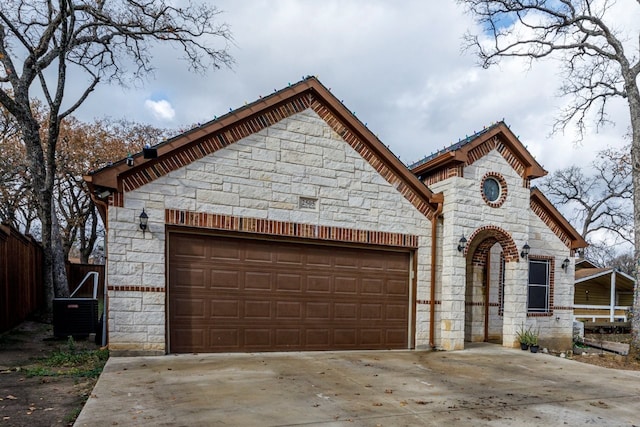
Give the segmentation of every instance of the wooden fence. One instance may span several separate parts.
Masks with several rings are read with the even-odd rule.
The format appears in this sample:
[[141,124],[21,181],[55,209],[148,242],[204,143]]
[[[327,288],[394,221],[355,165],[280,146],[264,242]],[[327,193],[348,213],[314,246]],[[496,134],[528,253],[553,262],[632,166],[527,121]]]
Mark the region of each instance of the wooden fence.
[[32,238],[23,235],[11,227],[4,225],[0,225],[0,333],[17,325],[35,311],[43,307],[44,295],[42,281],[43,253],[41,245]]
[[[0,333],[8,330],[17,325],[24,320],[31,314],[44,307],[43,266],[43,251],[40,244],[29,236],[25,236],[8,225],[0,225]],[[99,275],[98,298],[102,297],[104,286],[104,265],[80,264],[73,264],[67,263],[67,274],[70,291],[74,290],[89,271],[97,271]],[[91,278],[78,292],[75,296],[80,297],[91,297],[93,280]]]

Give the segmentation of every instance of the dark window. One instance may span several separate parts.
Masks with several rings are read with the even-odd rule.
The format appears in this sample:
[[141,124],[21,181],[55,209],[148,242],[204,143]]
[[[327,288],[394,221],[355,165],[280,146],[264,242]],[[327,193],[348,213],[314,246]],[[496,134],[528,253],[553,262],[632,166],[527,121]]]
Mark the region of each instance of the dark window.
[[549,260],[529,260],[529,275],[528,298],[528,312],[549,312],[549,299],[550,291]]

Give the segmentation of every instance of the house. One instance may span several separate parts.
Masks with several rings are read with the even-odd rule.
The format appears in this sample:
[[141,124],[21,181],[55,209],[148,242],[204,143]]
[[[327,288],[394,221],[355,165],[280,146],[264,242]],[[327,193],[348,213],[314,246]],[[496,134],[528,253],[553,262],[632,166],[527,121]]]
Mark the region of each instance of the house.
[[107,240],[108,327],[110,348],[115,354],[260,351],[376,349],[462,349],[469,341],[494,341],[509,347],[516,345],[516,331],[525,324],[540,329],[541,344],[553,349],[569,349],[572,341],[573,301],[573,264],[562,267],[585,242],[540,192],[530,188],[530,181],[546,173],[504,123],[500,122],[408,168],[317,79],[310,77],[172,139],[85,176],[108,230]]
[[633,304],[633,294],[635,279],[627,274],[614,268],[600,268],[587,260],[581,259],[575,263],[574,319],[585,322],[585,328],[589,328],[591,323],[602,325],[609,322],[629,322],[629,314]]

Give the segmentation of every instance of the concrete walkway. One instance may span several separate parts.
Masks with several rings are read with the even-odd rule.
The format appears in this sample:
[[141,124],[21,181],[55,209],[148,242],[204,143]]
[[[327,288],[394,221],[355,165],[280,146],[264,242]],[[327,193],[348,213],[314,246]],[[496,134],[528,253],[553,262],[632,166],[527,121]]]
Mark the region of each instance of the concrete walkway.
[[439,426],[445,425],[485,426],[580,426],[584,425],[623,426],[640,425],[640,372],[611,370],[539,353],[535,354],[483,343],[458,352],[422,352],[418,351],[289,353],[190,355],[128,358],[111,358],[75,425],[80,426],[146,425],[165,426]]

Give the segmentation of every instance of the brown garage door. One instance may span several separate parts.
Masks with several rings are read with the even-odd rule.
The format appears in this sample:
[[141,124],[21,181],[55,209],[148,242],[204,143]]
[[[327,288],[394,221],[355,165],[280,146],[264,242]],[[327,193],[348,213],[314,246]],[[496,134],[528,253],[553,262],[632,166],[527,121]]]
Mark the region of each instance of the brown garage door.
[[246,239],[240,238],[169,233],[169,348],[172,353],[192,352],[378,349],[399,349],[408,347],[409,285],[409,253]]

